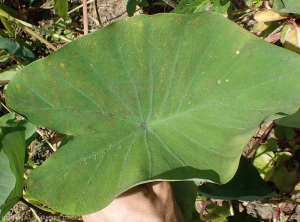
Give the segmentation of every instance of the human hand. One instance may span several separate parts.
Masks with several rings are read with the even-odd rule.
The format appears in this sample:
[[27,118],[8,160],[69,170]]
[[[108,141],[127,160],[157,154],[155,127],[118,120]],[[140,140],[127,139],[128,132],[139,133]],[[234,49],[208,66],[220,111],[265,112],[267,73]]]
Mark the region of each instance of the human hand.
[[169,182],[151,182],[134,187],[125,192],[116,198],[110,205],[103,209],[97,212],[88,215],[84,215],[83,218],[84,222],[184,222],[183,218],[179,208],[174,198],[171,186]]

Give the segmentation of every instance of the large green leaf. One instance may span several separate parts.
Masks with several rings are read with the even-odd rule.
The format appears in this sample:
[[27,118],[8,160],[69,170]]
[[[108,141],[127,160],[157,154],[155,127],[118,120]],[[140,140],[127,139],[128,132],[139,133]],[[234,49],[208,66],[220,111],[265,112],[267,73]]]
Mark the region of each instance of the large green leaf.
[[70,214],[85,214],[101,209],[107,205],[119,194],[131,187],[144,182],[158,180],[191,180],[197,179],[219,183],[227,183],[236,172],[242,150],[263,118],[277,112],[294,113],[298,108],[300,81],[300,60],[296,54],[264,42],[218,14],[204,12],[189,15],[163,14],[152,16],[138,16],[112,25],[83,37],[67,45],[48,57],[23,68],[11,81],[7,90],[7,105],[27,117],[31,122],[73,136],[73,140],[53,154],[42,166],[35,169],[28,178],[28,192],[35,198],[63,213]]

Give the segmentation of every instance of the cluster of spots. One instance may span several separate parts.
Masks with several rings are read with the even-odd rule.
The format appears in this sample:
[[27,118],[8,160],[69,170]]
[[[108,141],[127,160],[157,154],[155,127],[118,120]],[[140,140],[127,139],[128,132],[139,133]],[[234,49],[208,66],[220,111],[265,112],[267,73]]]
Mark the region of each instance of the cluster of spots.
[[[81,198],[80,199],[82,199],[84,198],[84,195],[88,190],[89,189],[85,189],[81,192],[83,193],[79,196],[81,197],[76,196],[77,199]],[[82,201],[80,200],[79,202],[81,205]]]
[[[92,158],[88,158],[90,159],[93,160],[91,159],[97,160],[98,154],[95,154]],[[82,162],[80,163],[84,163],[86,166],[88,163],[88,161],[84,158]]]
[[[219,79],[217,82],[219,84],[223,83],[221,82],[223,81]],[[225,82],[228,82],[230,80],[226,79]]]

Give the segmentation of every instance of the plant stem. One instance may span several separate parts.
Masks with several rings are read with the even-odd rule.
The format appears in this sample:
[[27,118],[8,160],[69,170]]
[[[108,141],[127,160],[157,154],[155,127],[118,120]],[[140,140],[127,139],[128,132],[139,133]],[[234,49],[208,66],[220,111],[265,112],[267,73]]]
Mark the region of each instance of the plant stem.
[[24,21],[18,19],[13,17],[1,9],[0,10],[0,16],[2,16],[8,19],[8,20],[21,27],[25,27],[24,26],[29,28],[38,30],[38,31],[46,33],[56,38],[58,38],[67,42],[69,42],[73,41],[65,37],[52,32],[46,29],[40,28]]
[[228,200],[228,203],[230,207],[229,210],[230,208],[230,215],[233,216],[234,216],[234,212],[232,202],[231,200]]
[[[72,9],[67,13],[68,15],[77,10],[83,7],[83,4],[81,4]],[[56,26],[59,22],[60,21],[62,20],[61,16],[55,23]],[[89,4],[93,2],[95,0],[91,0],[87,1],[87,4]]]
[[33,208],[30,208],[36,219],[40,222],[42,222],[42,221],[36,212]]
[[[53,147],[53,146],[48,140],[47,138],[45,141],[52,150],[54,152],[56,152],[57,149]],[[37,133],[42,137],[44,137],[45,136],[43,132],[41,130],[37,129]]]
[[25,26],[21,26],[23,29],[31,35],[38,39],[39,40],[50,48],[54,51],[58,50],[57,49],[56,47],[52,45],[52,44],[42,37],[33,31],[29,28]]
[[99,22],[99,27],[102,28],[103,28],[103,27],[100,17],[98,9],[98,6],[97,1],[99,0],[95,0],[95,8],[97,16],[97,18]]
[[249,150],[247,150],[244,156],[247,158],[251,157],[250,156],[255,150],[259,145],[260,143],[267,135],[274,126],[274,122],[272,122],[267,128],[261,136]]
[[50,215],[48,214],[55,215],[38,207],[29,202],[22,197],[20,201],[24,204],[28,206],[36,211],[41,212],[39,213],[46,215]]
[[281,198],[286,201],[299,205],[300,205],[300,202],[297,201],[289,198],[283,195]]
[[206,219],[204,217],[204,213],[209,202],[209,200],[206,200],[205,202],[201,204],[200,218],[202,221],[206,221]]
[[83,21],[84,35],[88,34],[88,24],[87,9],[87,4],[86,0],[82,0],[83,8]]
[[71,218],[66,220],[66,216],[62,216],[53,214],[49,212],[43,210],[27,201],[23,198],[22,197],[20,201],[31,208],[32,209],[50,218],[55,219],[71,222],[76,222],[74,221],[79,222],[83,220],[75,220],[71,219]]

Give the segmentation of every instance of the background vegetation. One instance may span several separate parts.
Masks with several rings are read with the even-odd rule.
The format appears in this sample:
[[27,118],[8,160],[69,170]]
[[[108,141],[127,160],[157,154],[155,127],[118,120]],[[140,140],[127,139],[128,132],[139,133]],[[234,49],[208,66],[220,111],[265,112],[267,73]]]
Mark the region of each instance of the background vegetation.
[[[48,56],[58,49],[63,47],[56,58],[62,70],[64,62],[72,64],[75,62],[68,57],[70,53],[64,45],[70,43],[69,48],[79,48],[80,41],[84,44],[84,40],[74,41],[91,32],[101,29],[116,20],[139,14],[177,13],[187,15],[205,11],[210,11],[220,14],[217,25],[209,22],[210,17],[207,15],[206,29],[201,32],[208,33],[212,32],[214,36],[222,36],[216,42],[224,42],[222,48],[210,46],[210,50],[220,57],[223,52],[229,52],[235,44],[249,41],[246,54],[238,65],[227,73],[244,70],[248,67],[274,74],[278,80],[282,80],[291,72],[295,78],[283,84],[274,82],[265,89],[263,85],[253,93],[253,100],[246,101],[266,102],[262,108],[277,111],[296,111],[299,107],[296,98],[299,62],[298,55],[300,51],[298,19],[300,8],[298,1],[270,0],[197,0],[191,1],[185,0],[177,1],[173,0],[155,1],[147,0],[109,1],[105,2],[113,9],[106,9],[102,3],[95,1],[1,1],[0,6],[1,27],[0,31],[1,103],[1,116],[0,123],[1,129],[0,170],[0,200],[2,221],[63,221],[81,220],[80,215],[54,210],[32,197],[28,191],[28,176],[34,168],[38,168],[53,153],[73,139],[73,134],[77,136],[76,131],[69,133],[58,127],[60,134],[45,127],[36,126],[26,120],[27,116],[23,114],[38,113],[37,109],[29,112],[29,104],[22,106],[19,102],[6,104],[6,90],[8,84],[18,72],[26,74],[38,70],[38,62],[28,66],[32,62]],[[291,113],[279,113],[260,122],[265,116],[261,112],[256,117],[253,111],[243,111],[246,119],[259,127],[244,151],[237,170],[233,167],[219,167],[220,175],[231,175],[232,170],[236,174],[228,183],[221,185],[206,182],[198,187],[192,182],[173,182],[174,193],[187,221],[297,221],[300,217],[298,209],[299,199],[299,138],[299,113],[277,119]],[[25,80],[32,89],[46,89],[58,93],[57,83],[41,82],[39,72]],[[24,89],[19,92],[13,89],[11,94],[20,101],[29,100],[34,107],[39,107]],[[235,26],[229,26],[228,20],[233,21],[252,34],[270,44],[276,45],[278,49],[255,40]],[[145,50],[155,48],[148,39],[152,34],[148,33],[142,41],[136,37],[136,42],[142,46]],[[223,64],[217,63],[222,71],[226,65],[234,64],[236,57],[225,56],[227,60]],[[122,27],[129,27],[125,30],[135,30],[137,36],[141,35],[137,29],[124,22],[119,25],[117,30],[122,31]],[[263,77],[250,72],[247,81],[265,81]],[[124,46],[125,54],[134,57],[131,47]],[[223,147],[222,153],[234,151],[233,147]],[[17,107],[23,111],[20,115],[10,110]],[[178,44],[175,33],[170,32],[165,34],[174,36],[174,44]],[[152,40],[163,45],[159,37],[152,36]],[[42,123],[47,116],[41,114],[37,122]],[[227,78],[215,80],[219,84],[228,82]],[[234,52],[234,56],[244,55],[238,48]],[[212,138],[224,140],[216,131]],[[81,127],[88,132],[89,128],[79,124],[76,129]],[[214,67],[215,62],[206,62],[210,67]],[[74,71],[75,80],[82,78]],[[169,24],[176,26],[174,18]],[[128,42],[124,31],[124,44]],[[136,25],[143,19],[136,18]],[[56,167],[49,167],[53,174]],[[219,124],[225,124],[220,117]],[[234,127],[240,127],[236,120]],[[224,40],[224,34],[230,36]],[[234,137],[233,133],[226,138]],[[103,52],[97,54],[101,58]],[[83,208],[76,211],[84,212]],[[171,55],[173,49],[168,49]],[[246,102],[243,107],[249,107]],[[226,164],[232,161],[228,158]],[[284,47],[286,51],[279,49]],[[186,193],[184,199],[182,193]]]

